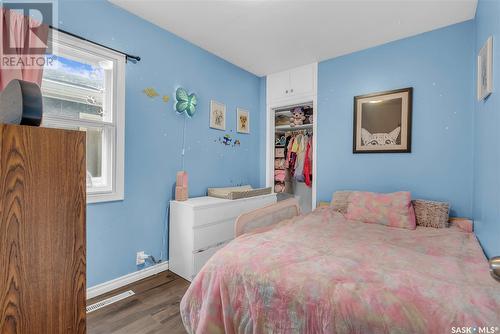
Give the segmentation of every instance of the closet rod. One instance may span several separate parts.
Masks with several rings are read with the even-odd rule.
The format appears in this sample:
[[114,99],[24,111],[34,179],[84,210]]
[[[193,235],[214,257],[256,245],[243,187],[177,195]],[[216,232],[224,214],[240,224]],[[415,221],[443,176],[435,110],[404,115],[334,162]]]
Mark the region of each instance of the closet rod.
[[305,102],[307,103],[302,103],[285,106],[276,108],[273,109],[274,112],[285,111],[287,111],[293,108],[298,107],[309,107],[313,108],[313,103],[311,102]]
[[275,131],[275,133],[280,134],[293,134],[291,135],[300,134],[307,134],[305,135],[313,134],[313,130],[311,129],[302,129],[300,130],[281,130]]

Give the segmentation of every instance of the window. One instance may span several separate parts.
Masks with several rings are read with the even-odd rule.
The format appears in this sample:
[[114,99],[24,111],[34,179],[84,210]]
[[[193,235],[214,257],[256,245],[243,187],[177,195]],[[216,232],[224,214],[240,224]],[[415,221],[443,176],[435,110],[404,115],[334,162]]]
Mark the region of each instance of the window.
[[125,69],[125,60],[124,56],[94,44],[80,40],[60,32],[52,31],[52,37],[49,42],[52,46],[52,54],[47,55],[47,61],[44,69],[42,83],[42,91],[44,103],[44,113],[42,125],[48,127],[86,131],[87,169],[87,203],[122,200],[124,196],[124,134],[125,118],[124,111]]

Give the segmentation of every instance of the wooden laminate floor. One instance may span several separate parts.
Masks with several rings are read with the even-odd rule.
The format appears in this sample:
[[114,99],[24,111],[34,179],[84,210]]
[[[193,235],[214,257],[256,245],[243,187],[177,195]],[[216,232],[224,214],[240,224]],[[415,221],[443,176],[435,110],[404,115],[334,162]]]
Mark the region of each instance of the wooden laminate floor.
[[179,305],[182,297],[189,286],[189,282],[169,271],[166,271],[87,301],[87,306],[109,297],[128,290],[133,290],[135,295],[91,313],[87,314],[87,334],[147,334],[166,333],[171,334],[186,333],[180,317]]

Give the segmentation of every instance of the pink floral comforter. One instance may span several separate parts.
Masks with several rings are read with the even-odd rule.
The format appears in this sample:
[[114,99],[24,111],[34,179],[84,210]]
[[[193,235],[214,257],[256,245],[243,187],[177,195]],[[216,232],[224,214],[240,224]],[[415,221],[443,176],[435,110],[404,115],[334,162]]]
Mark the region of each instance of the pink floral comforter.
[[500,327],[500,284],[489,275],[487,262],[474,235],[455,228],[439,229],[418,227],[415,231],[345,220],[344,216],[324,207],[308,215],[282,222],[275,228],[264,233],[244,235],[234,240],[214,255],[192,282],[181,303],[181,314],[186,329],[191,333],[452,333],[453,327],[476,326]]

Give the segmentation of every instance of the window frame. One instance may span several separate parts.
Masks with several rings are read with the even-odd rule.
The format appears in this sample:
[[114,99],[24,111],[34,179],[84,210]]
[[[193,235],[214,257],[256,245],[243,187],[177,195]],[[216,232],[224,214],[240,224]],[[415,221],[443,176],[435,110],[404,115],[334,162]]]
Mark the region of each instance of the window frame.
[[110,164],[109,168],[103,168],[100,178],[91,178],[101,180],[104,176],[112,182],[108,187],[98,187],[94,190],[87,188],[87,204],[93,203],[117,201],[124,200],[124,161],[125,139],[125,66],[126,60],[124,55],[86,41],[81,40],[69,35],[52,29],[52,33],[48,42],[52,49],[53,54],[58,55],[60,47],[70,51],[70,53],[81,54],[113,62],[113,69],[111,101],[104,101],[102,105],[112,103],[111,121],[107,120],[97,121],[89,119],[76,119],[63,116],[59,117],[45,114],[42,121],[42,126],[62,128],[98,128],[109,134],[103,135],[102,157],[106,157],[110,151],[111,161],[106,160],[104,164]]

